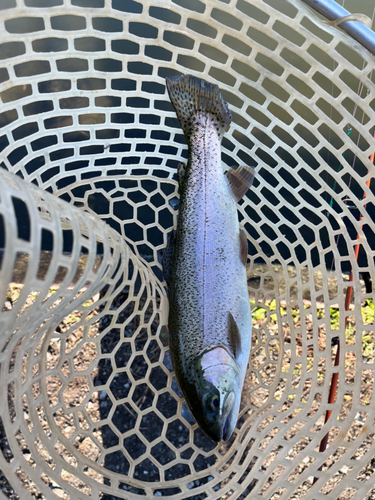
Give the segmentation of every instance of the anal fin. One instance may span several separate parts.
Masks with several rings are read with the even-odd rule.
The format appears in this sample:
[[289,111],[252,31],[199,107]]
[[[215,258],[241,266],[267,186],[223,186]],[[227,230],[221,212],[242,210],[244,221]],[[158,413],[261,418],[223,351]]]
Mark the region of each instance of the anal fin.
[[169,344],[169,330],[167,325],[163,325],[160,331],[159,337],[164,347],[168,346]]
[[174,243],[176,234],[176,230],[172,230],[172,231],[168,238],[168,242],[166,248],[165,248],[162,260],[163,274],[164,279],[168,285],[170,280],[171,268],[171,262],[173,254],[174,248]]
[[182,189],[183,184],[185,177],[186,169],[186,165],[183,163],[179,163],[179,164],[177,168],[177,175],[180,192]]
[[241,166],[235,170],[231,168],[226,172],[226,176],[234,198],[237,203],[241,199],[251,186],[254,180],[255,172],[253,168],[245,166]]
[[248,249],[246,233],[245,233],[244,229],[240,229],[240,255],[242,263],[246,266],[248,253]]

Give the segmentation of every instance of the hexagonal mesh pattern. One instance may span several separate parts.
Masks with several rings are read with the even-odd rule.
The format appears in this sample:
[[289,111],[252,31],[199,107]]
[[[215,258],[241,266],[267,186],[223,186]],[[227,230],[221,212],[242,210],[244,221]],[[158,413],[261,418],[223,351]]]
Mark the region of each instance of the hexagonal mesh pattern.
[[[256,498],[372,498],[375,478],[372,465],[375,443],[373,383],[374,372],[372,288],[375,256],[373,186],[365,184],[375,175],[370,156],[374,151],[374,59],[358,44],[336,29],[327,28],[296,0],[164,0],[3,0],[0,12],[0,99],[0,134],[1,164],[0,191],[1,295],[1,429],[3,436],[0,457],[3,489],[10,498],[118,499],[163,496],[179,499]],[[167,303],[159,256],[176,221],[178,198],[176,165],[187,157],[186,143],[165,89],[165,76],[190,72],[218,84],[233,113],[233,122],[222,143],[223,167],[247,164],[256,167],[256,182],[237,209],[249,241],[248,269],[249,293],[256,325],[238,425],[230,441],[217,445],[204,436],[191,417],[174,378],[165,333]],[[335,404],[327,404],[331,377],[336,372],[340,376]],[[344,296],[350,284],[354,290],[349,310],[345,311]],[[328,449],[319,453],[319,443],[329,430]],[[338,341],[341,348],[340,364],[333,366]],[[325,423],[326,410],[333,412]]]

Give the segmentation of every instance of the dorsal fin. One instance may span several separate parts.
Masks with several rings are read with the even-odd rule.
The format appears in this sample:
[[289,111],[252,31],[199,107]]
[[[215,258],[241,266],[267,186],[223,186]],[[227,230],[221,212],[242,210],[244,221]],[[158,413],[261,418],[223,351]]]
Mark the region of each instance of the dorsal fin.
[[241,166],[235,170],[231,168],[226,172],[226,176],[234,198],[237,203],[241,199],[251,186],[254,180],[255,172],[253,168],[245,166]]
[[235,320],[231,312],[229,310],[228,315],[228,319],[229,337],[230,345],[232,353],[234,356],[236,358],[241,350],[241,338],[239,330]]

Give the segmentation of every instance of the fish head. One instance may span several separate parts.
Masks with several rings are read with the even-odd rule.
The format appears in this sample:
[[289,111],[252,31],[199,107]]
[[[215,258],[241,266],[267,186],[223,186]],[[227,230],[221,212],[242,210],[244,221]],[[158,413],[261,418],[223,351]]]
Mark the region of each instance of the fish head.
[[237,421],[241,397],[242,378],[240,369],[234,358],[222,347],[215,347],[203,353],[196,361],[194,367],[196,396],[192,398],[188,402],[191,407],[193,414],[202,430],[212,439],[217,442],[224,440],[228,440],[232,434]]

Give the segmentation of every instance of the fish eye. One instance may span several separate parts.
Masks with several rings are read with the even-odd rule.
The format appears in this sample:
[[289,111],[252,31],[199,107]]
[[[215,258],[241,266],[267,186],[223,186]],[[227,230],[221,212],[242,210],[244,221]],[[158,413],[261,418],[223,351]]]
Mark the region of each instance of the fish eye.
[[207,410],[210,411],[216,411],[219,406],[219,397],[215,394],[209,394],[205,397],[205,401],[204,402]]

